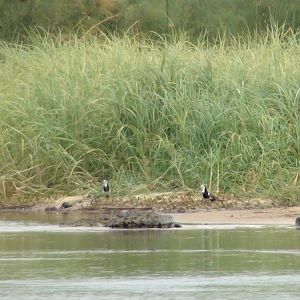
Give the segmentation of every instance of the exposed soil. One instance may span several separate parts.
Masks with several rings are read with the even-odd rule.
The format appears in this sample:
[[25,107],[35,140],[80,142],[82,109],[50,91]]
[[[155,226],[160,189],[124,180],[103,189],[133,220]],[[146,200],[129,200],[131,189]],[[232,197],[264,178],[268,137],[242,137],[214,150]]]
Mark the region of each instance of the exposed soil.
[[54,199],[50,199],[41,202],[32,208],[36,210],[43,210],[47,207],[51,206],[60,209],[62,205],[67,207],[68,210],[97,210],[105,208],[151,208],[161,212],[170,213],[175,213],[194,212],[203,209],[215,209],[220,210],[237,209],[270,208],[283,206],[280,201],[271,199],[243,199],[235,197],[229,195],[225,197],[220,197],[220,200],[214,202],[203,200],[200,194],[196,195],[190,192],[180,192],[170,192],[158,193],[144,194],[122,197],[118,197],[106,196],[98,198],[79,196],[65,197]]

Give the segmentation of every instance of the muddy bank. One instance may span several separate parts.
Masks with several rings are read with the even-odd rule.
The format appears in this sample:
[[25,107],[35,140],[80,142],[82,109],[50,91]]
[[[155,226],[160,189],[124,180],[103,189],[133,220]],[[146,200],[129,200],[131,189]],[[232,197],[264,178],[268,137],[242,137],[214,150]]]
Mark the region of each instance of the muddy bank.
[[235,210],[248,209],[265,208],[282,207],[283,203],[277,200],[271,199],[243,199],[228,195],[223,197],[221,196],[219,201],[214,201],[214,202],[203,200],[200,195],[189,192],[168,192],[164,193],[156,193],[136,195],[120,197],[101,197],[97,198],[81,196],[65,197],[54,199],[49,199],[46,201],[42,201],[31,209],[38,210],[57,210],[100,210],[106,208],[134,208],[153,209],[160,212],[169,213],[181,213],[198,211],[204,209],[220,210],[237,209]]
[[[231,195],[220,196],[220,201],[211,202],[203,200],[201,195],[186,191],[179,192],[170,192],[145,194],[122,197],[102,197],[96,198],[85,196],[59,197],[54,199],[40,200],[37,205],[24,207],[13,207],[13,210],[54,213],[63,213],[82,212],[110,210],[120,211],[129,209],[142,210],[152,210],[164,214],[170,214],[173,218],[174,222],[183,223],[216,224],[295,224],[295,219],[300,216],[300,205],[296,206],[292,203],[269,199],[253,199],[238,198]],[[87,223],[86,226],[92,226]]]

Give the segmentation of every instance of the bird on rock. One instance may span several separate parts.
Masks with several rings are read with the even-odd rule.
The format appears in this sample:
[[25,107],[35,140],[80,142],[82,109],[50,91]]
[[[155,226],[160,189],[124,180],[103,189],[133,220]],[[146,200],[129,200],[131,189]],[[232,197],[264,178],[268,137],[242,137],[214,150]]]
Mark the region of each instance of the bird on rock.
[[219,199],[214,195],[208,191],[207,187],[203,184],[201,186],[201,192],[204,200],[206,200],[215,201]]

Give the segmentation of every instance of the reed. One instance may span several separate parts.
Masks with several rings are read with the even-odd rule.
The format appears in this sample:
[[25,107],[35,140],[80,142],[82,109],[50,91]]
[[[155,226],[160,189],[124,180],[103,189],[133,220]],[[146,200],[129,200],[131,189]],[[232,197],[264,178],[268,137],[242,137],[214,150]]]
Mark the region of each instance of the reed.
[[265,34],[242,39],[222,37],[211,47],[204,38],[192,45],[183,35],[167,41],[163,38],[154,42],[150,39],[138,40],[126,36],[122,38],[110,37],[101,42],[94,38],[78,39],[63,43],[47,36],[33,35],[30,47],[2,43],[0,47],[0,106],[0,198],[8,203],[14,197],[30,197],[61,193],[68,194],[91,190],[97,192],[103,178],[110,178],[114,194],[136,192],[140,189],[168,189],[172,186],[196,190],[203,181],[217,191],[242,195],[280,198],[284,201],[299,201],[300,135],[300,71],[299,58],[300,44],[297,34],[275,26]]

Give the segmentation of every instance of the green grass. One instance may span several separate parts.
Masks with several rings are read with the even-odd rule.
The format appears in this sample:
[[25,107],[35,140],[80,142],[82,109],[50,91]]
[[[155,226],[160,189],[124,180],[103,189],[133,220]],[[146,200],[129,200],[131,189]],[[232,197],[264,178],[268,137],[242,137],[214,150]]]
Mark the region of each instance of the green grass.
[[39,197],[59,193],[70,194],[99,189],[103,178],[110,178],[115,193],[136,192],[139,187],[155,190],[165,189],[176,185],[180,188],[198,189],[200,183],[205,182],[215,191],[253,196],[270,197],[295,201],[299,200],[300,140],[300,44],[297,34],[285,33],[284,29],[275,27],[264,35],[239,39],[220,38],[212,47],[203,40],[191,45],[184,37],[176,37],[174,42],[142,40],[127,37],[121,38],[108,38],[103,41],[95,39],[77,39],[64,43],[34,34],[31,46],[20,46],[2,43],[0,47],[0,198],[7,203],[16,197]]
[[69,32],[85,30],[97,35],[101,32],[116,32],[120,34],[127,31],[142,32],[155,32],[163,34],[185,30],[191,36],[196,37],[204,32],[209,36],[215,36],[220,31],[227,31],[235,35],[256,30],[263,32],[270,23],[275,20],[279,24],[285,24],[293,29],[300,28],[300,0],[222,0],[98,0],[0,0],[0,38],[9,41],[14,40],[18,37],[26,41],[26,29],[35,28],[44,28],[54,34],[61,29],[67,37]]

